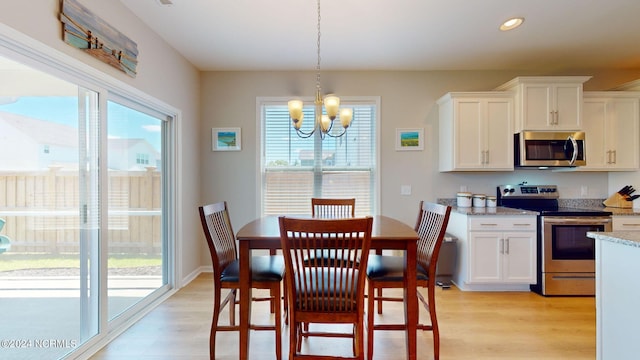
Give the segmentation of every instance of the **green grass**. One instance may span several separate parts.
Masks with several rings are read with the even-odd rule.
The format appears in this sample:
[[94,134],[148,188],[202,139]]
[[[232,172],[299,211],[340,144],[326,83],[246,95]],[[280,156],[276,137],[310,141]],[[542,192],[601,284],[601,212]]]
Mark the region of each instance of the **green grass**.
[[[7,254],[0,255],[0,272],[5,271],[27,269],[60,268],[79,268],[79,255],[75,254],[52,255],[50,254]],[[121,255],[108,258],[108,268],[125,268],[130,267],[153,266],[161,265],[162,259],[158,256],[143,256],[145,255],[127,256]]]

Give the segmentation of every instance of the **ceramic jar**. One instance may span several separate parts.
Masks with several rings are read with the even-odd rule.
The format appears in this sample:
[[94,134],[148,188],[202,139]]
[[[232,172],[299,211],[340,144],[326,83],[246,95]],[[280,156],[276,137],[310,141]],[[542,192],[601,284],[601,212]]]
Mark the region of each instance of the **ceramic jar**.
[[497,207],[497,200],[496,196],[487,196],[486,199],[486,207],[490,208],[494,208]]
[[485,207],[486,205],[486,195],[482,194],[473,194],[472,197],[472,201],[473,207]]
[[471,207],[472,205],[472,194],[468,192],[459,192],[456,194],[457,200],[457,206],[460,207]]

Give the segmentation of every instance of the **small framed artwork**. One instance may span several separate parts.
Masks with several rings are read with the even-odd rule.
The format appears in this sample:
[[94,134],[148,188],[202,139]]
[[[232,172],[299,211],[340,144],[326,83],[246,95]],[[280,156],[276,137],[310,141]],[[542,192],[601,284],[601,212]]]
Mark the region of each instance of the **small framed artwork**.
[[424,144],[423,128],[418,128],[414,129],[396,129],[396,151],[402,151],[423,150]]
[[241,151],[241,128],[212,128],[212,151]]

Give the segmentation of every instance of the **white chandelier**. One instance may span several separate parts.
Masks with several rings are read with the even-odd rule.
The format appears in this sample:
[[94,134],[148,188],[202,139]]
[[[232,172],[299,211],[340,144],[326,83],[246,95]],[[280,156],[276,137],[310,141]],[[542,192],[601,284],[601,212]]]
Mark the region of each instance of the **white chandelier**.
[[[320,64],[321,60],[320,51],[320,40],[321,36],[320,27],[321,20],[320,11],[320,0],[317,0],[317,7],[318,18],[317,27],[317,39],[316,94],[314,103],[315,105],[315,121],[313,129],[309,132],[305,132],[301,130],[304,116],[303,111],[303,102],[300,100],[290,100],[288,103],[289,114],[297,134],[304,139],[312,136],[318,129],[323,140],[326,134],[332,137],[339,137],[345,134],[347,129],[350,125],[353,115],[353,110],[349,108],[344,108],[339,111],[340,101],[339,97],[332,94],[325,96],[323,101],[321,94],[320,75]],[[339,118],[343,129],[339,134],[332,134],[331,130],[338,113],[340,114]],[[322,108],[323,104],[327,115],[322,115]]]

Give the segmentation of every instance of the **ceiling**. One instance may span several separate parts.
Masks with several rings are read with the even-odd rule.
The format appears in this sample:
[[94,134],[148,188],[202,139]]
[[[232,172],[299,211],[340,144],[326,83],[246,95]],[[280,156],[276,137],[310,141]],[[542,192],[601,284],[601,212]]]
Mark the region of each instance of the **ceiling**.
[[[640,0],[323,0],[321,7],[321,64],[323,70],[525,70],[538,71],[605,68],[624,69],[640,69]],[[200,70],[315,70],[317,58],[317,3],[313,0],[119,0]],[[509,32],[501,32],[498,28],[501,22],[513,16],[525,17],[523,26]],[[140,51],[144,51],[144,44],[138,44]]]

